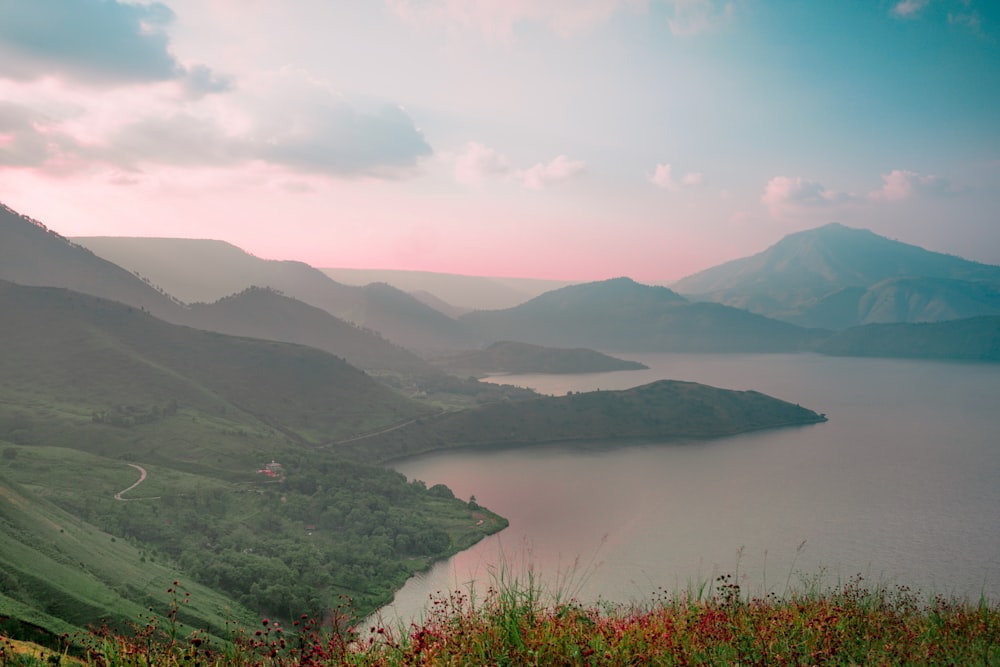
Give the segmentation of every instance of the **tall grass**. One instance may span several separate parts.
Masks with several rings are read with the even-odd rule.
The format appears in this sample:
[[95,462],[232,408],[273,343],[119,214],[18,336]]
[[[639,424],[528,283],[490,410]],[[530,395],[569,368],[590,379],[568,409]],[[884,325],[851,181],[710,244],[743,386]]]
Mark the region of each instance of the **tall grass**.
[[[436,598],[424,619],[409,626],[351,628],[344,613],[332,613],[321,622],[303,618],[285,629],[264,618],[257,629],[235,629],[227,644],[215,645],[177,623],[175,616],[145,623],[129,633],[93,632],[83,640],[82,664],[105,667],[163,665],[263,666],[268,667],[355,665],[361,667],[415,665],[1000,665],[1000,606],[984,599],[974,602],[938,596],[926,597],[903,586],[876,585],[860,577],[832,586],[811,585],[782,594],[747,595],[729,574],[676,593],[660,591],[642,605],[579,604],[563,590],[547,591],[532,570],[517,575],[510,567],[497,569],[486,591],[457,591]],[[13,653],[7,644],[0,644],[0,666],[54,664]]]

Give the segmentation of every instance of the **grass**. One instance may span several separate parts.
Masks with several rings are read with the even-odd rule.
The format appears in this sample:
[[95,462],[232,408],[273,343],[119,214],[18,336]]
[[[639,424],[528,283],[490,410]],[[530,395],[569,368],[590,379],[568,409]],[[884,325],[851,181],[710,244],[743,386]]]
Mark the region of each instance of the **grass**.
[[[101,628],[76,639],[83,665],[108,666],[201,664],[223,666],[357,665],[362,667],[413,665],[1000,665],[1000,605],[982,600],[976,603],[937,596],[926,598],[904,586],[889,587],[869,583],[858,577],[840,585],[755,597],[745,595],[729,575],[679,593],[659,593],[644,605],[583,605],[544,590],[530,573],[521,579],[501,570],[480,600],[473,591],[457,592],[435,599],[425,619],[408,627],[347,627],[337,612],[320,623],[304,617],[286,628],[264,618],[256,628],[235,629],[228,642],[212,644],[199,631],[184,627],[171,612],[158,620],[137,621],[130,633],[113,633]],[[56,664],[59,659],[27,657],[14,643],[0,643],[0,666]]]

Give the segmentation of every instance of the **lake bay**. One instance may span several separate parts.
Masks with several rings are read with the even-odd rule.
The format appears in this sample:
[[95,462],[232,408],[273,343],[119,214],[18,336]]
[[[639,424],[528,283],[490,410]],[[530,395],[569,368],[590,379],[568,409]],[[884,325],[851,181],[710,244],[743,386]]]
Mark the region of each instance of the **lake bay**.
[[780,593],[816,580],[832,585],[860,574],[868,581],[972,598],[1000,599],[1000,365],[797,355],[706,355],[646,354],[618,356],[644,362],[650,370],[578,375],[525,375],[497,377],[491,381],[527,386],[547,394],[632,387],[663,378],[694,381],[731,389],[755,389],[829,415],[828,423],[751,433],[717,440],[629,443],[611,442],[565,443],[527,448],[446,451],[395,462],[392,466],[412,479],[448,485],[460,498],[475,496],[479,503],[510,519],[510,528],[411,579],[384,613],[406,619],[419,616],[430,596],[474,585],[483,592],[500,564],[522,574],[530,567],[549,587],[585,601],[642,602],[661,588],[676,592],[730,572],[750,594]]

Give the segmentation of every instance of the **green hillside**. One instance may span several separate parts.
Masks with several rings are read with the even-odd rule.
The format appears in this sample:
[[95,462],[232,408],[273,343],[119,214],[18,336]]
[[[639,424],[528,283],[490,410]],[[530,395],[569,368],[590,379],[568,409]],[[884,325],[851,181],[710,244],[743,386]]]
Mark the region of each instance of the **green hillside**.
[[818,348],[820,352],[832,355],[913,358],[930,358],[987,361],[1000,361],[1000,316],[961,319],[942,322],[909,324],[873,324],[850,328],[833,335]]
[[[322,614],[347,595],[360,615],[387,601],[410,575],[506,526],[501,518],[454,497],[446,487],[428,488],[382,467],[344,461],[320,443],[382,429],[437,410],[407,399],[332,355],[307,347],[210,333],[162,322],[136,308],[63,290],[0,283],[0,350],[0,475],[7,490],[1,498],[5,558],[11,558],[3,590],[5,614],[59,631],[62,624],[77,625],[93,617],[128,618],[147,604],[146,596],[161,572],[131,572],[128,560],[154,560],[169,569],[157,586],[165,590],[174,579],[201,582],[237,607],[287,620],[301,613]],[[69,560],[69,546],[54,564],[45,525],[67,526],[71,520],[109,543],[131,545],[132,551],[103,553],[103,575],[84,558]],[[121,499],[114,497],[137,480],[136,464],[149,476]],[[51,513],[50,520],[18,514],[25,506]]]
[[477,350],[435,359],[433,363],[456,374],[471,375],[483,375],[499,373],[537,373],[560,374],[605,372],[623,370],[640,370],[648,367],[638,362],[623,360],[585,348],[553,348],[510,341],[499,341],[482,350]]
[[[45,498],[47,487],[40,484],[38,466],[43,465],[57,476],[65,475],[71,467],[90,473],[103,469],[124,478],[127,467],[106,462],[84,462],[86,455],[63,449],[32,450],[0,443],[0,545],[0,616],[62,635],[106,620],[115,625],[151,614],[165,615],[176,598],[167,591],[175,580],[183,582],[177,600],[190,591],[192,599],[181,608],[179,620],[191,627],[203,628],[215,635],[224,637],[226,622],[253,622],[254,613],[230,597],[191,580],[187,573],[133,541],[118,539]],[[12,624],[7,633],[16,634],[20,628]]]
[[334,445],[340,450],[378,459],[390,459],[453,446],[526,445],[563,441],[586,441],[691,439],[721,437],[754,430],[823,422],[826,417],[803,407],[756,392],[727,390],[690,382],[663,380],[627,390],[590,392],[492,404],[473,409],[423,418],[401,428],[375,436]]

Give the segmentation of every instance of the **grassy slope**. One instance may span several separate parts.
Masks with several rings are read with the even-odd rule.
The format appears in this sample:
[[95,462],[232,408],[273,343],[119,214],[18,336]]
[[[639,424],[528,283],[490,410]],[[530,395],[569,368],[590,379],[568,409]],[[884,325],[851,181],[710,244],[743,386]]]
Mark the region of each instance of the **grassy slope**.
[[[2,531],[11,579],[3,603],[11,615],[44,621],[54,632],[99,614],[122,620],[145,606],[149,581],[200,578],[263,613],[287,615],[333,603],[338,593],[352,594],[360,614],[387,600],[409,575],[505,526],[499,517],[475,510],[447,494],[430,492],[381,467],[341,464],[329,450],[310,449],[325,439],[384,427],[429,411],[378,384],[338,358],[311,348],[214,334],[162,323],[137,309],[53,288],[27,288],[0,282],[0,308],[6,315],[0,331],[0,474],[11,491],[1,502],[8,513],[19,507],[58,508],[59,520],[35,521],[14,514]],[[44,525],[70,525],[70,514],[80,526],[89,522],[117,539],[118,551],[99,552],[88,543],[53,552],[57,556],[91,550],[106,567],[104,580],[86,560],[54,562]],[[132,502],[117,502],[112,495],[132,483],[138,474],[125,462],[144,464],[151,474]],[[142,552],[174,565],[160,574],[133,570]],[[286,481],[271,480],[255,472],[273,458],[285,463]],[[314,522],[322,528],[312,536],[303,529]]]
[[104,619],[120,622],[147,615],[150,607],[158,614],[166,614],[172,598],[166,592],[174,580],[182,580],[185,590],[192,592],[192,601],[181,610],[181,620],[189,625],[209,629],[213,634],[224,635],[227,622],[245,623],[255,618],[251,612],[227,596],[194,582],[179,569],[163,562],[156,562],[139,546],[115,537],[59,507],[44,497],[45,487],[23,485],[13,481],[22,477],[23,468],[43,462],[51,470],[75,468],[79,472],[96,472],[100,467],[81,464],[79,453],[55,449],[35,461],[33,451],[23,450],[17,459],[4,461],[0,482],[0,567],[4,572],[0,603],[0,615],[17,618],[60,635],[91,624],[98,625]]

